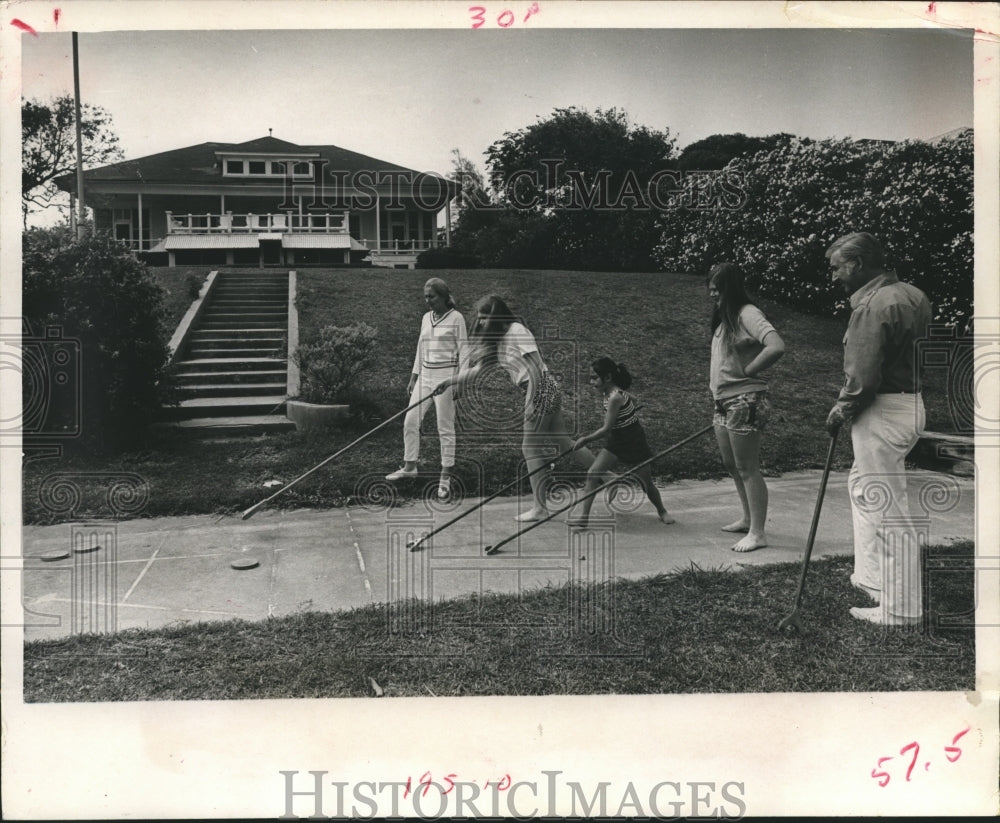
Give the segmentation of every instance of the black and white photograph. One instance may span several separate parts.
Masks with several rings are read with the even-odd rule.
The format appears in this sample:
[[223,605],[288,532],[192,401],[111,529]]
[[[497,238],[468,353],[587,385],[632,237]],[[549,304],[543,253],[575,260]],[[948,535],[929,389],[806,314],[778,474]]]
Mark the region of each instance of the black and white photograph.
[[2,598],[3,808],[9,819],[664,817],[978,815],[997,814],[1000,418],[1000,7],[974,3],[423,1],[0,2],[0,529]]

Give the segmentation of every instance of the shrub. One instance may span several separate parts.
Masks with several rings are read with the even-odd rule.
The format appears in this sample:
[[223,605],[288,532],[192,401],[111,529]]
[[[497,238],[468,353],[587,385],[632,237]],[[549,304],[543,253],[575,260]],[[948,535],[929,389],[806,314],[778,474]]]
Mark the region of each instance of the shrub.
[[341,327],[331,325],[320,328],[318,339],[299,345],[291,357],[301,370],[299,399],[307,402],[332,404],[345,400],[349,395],[355,380],[372,363],[377,339],[377,330],[364,322]]
[[187,290],[188,296],[193,300],[197,299],[200,294],[204,278],[200,277],[194,273],[190,273],[186,276],[185,283]]
[[169,356],[168,335],[163,323],[163,292],[144,266],[117,242],[105,236],[89,236],[77,242],[64,226],[53,229],[33,229],[24,234],[23,297],[22,307],[28,333],[38,339],[55,327],[65,339],[79,341],[79,383],[68,392],[46,385],[25,386],[25,405],[29,403],[29,391],[49,392],[46,402],[51,403],[51,418],[67,426],[79,415],[80,438],[77,444],[92,452],[129,447],[141,441],[162,403],[169,400],[166,369]]
[[423,251],[418,255],[416,265],[418,269],[452,269],[475,268],[479,267],[479,258],[475,255],[448,248],[436,248]]
[[848,305],[842,291],[831,283],[824,251],[839,235],[866,230],[878,237],[901,278],[925,290],[934,306],[936,320],[964,326],[971,317],[973,292],[972,133],[968,132],[936,144],[914,141],[891,144],[829,140],[807,143],[792,141],[768,152],[730,161],[725,172],[742,176],[744,201],[741,208],[694,211],[678,207],[662,214],[663,236],[653,254],[663,269],[704,273],[714,261],[728,259],[743,266],[757,292],[813,313],[829,313]]

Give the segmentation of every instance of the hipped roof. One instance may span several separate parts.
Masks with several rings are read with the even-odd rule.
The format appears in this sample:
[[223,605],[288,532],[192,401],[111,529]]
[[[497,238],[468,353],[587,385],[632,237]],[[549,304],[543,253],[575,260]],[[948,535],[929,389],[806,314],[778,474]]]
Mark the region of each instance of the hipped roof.
[[[84,171],[85,181],[142,181],[152,183],[183,183],[200,184],[215,183],[232,178],[223,178],[220,159],[216,154],[237,153],[284,154],[292,156],[303,154],[314,154],[327,161],[324,173],[344,172],[348,175],[364,170],[375,172],[407,172],[415,176],[418,171],[332,145],[299,145],[270,136],[266,136],[242,143],[209,142],[132,159]],[[75,190],[75,175],[69,174],[56,178],[55,182],[63,191]],[[447,181],[450,187],[458,188],[453,182]]]

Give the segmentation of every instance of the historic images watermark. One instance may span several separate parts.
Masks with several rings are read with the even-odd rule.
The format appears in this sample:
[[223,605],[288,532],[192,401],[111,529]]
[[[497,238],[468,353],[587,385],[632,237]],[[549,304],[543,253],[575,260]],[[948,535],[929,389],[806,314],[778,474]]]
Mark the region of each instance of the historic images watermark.
[[419,209],[436,214],[457,197],[459,208],[483,211],[510,209],[526,211],[606,211],[738,210],[747,203],[744,174],[735,170],[690,170],[662,169],[642,178],[630,169],[617,174],[610,169],[586,170],[566,168],[564,159],[540,159],[539,168],[521,169],[505,176],[491,176],[488,191],[476,185],[478,178],[459,170],[449,178],[430,172],[378,169],[343,170],[327,168],[327,159],[312,160],[313,171],[307,174],[285,171],[281,210],[296,209],[300,203],[308,209],[370,211],[378,208],[393,211],[405,210],[404,200],[411,200]]
[[[66,337],[61,326],[49,325],[36,335],[25,319],[21,319],[21,333],[0,335],[0,369],[11,370],[19,375],[22,387],[20,411],[10,414],[4,412],[0,422],[0,439],[23,439],[25,444],[78,437],[81,432],[82,391],[81,387],[82,357],[80,340]],[[0,322],[7,322],[13,318],[0,318]]]
[[416,817],[420,819],[506,817],[521,819],[539,816],[601,817],[633,817],[637,819],[742,818],[747,810],[745,782],[734,780],[665,780],[649,785],[629,781],[623,784],[607,780],[588,782],[567,779],[561,770],[543,770],[534,779],[515,779],[509,774],[475,778],[455,774],[407,776],[397,781],[340,781],[329,778],[326,770],[280,770],[284,806],[280,819],[310,818],[357,819]]
[[80,510],[88,490],[103,489],[103,500],[90,501],[101,513],[101,519],[68,524],[66,543],[33,555],[2,557],[4,570],[21,572],[23,589],[28,590],[35,575],[60,581],[44,597],[32,598],[23,592],[23,617],[20,622],[3,624],[28,629],[69,628],[71,636],[86,634],[110,634],[119,631],[118,611],[123,599],[119,577],[119,520],[138,516],[149,502],[149,482],[133,472],[54,472],[44,477],[38,488],[39,502],[52,516],[74,518]]

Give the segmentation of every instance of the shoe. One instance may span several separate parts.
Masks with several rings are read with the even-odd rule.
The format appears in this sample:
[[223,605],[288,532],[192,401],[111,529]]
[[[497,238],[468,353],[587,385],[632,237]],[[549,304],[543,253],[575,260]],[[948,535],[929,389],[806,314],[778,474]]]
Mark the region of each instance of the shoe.
[[853,574],[850,576],[850,582],[853,587],[865,593],[874,601],[877,606],[881,601],[881,593],[877,590],[871,588],[859,582]]
[[386,480],[393,481],[400,480],[400,479],[416,477],[418,473],[417,469],[410,470],[406,470],[404,466],[385,476]]
[[864,608],[854,607],[849,610],[852,617],[878,625],[894,627],[916,626],[920,624],[922,618],[916,617],[907,617],[892,615],[887,612],[880,607]]

